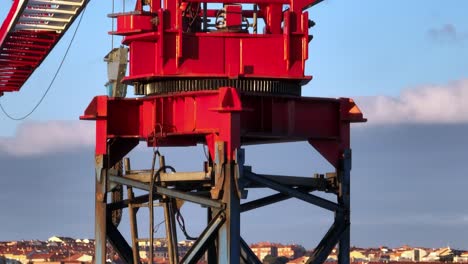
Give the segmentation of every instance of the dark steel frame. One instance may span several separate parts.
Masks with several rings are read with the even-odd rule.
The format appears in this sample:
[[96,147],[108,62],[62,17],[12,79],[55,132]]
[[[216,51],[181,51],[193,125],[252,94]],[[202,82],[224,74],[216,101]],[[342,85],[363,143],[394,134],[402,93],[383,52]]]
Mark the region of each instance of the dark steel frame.
[[[137,241],[135,204],[148,202],[149,195],[134,197],[131,191],[127,200],[109,204],[106,197],[111,187],[116,184],[125,185],[131,190],[135,188],[150,191],[148,172],[137,177],[109,175],[108,171],[137,145],[139,141],[145,141],[150,146],[186,146],[202,143],[208,144],[211,173],[208,182],[209,188],[167,188],[171,177],[165,175],[166,182],[161,182],[154,187],[153,199],[159,199],[164,203],[171,199],[179,199],[199,204],[208,208],[208,225],[189,252],[180,260],[173,246],[171,250],[171,263],[196,263],[203,254],[207,254],[208,263],[261,263],[240,236],[240,213],[291,198],[296,198],[328,210],[335,212],[335,221],[317,247],[308,263],[323,263],[335,246],[339,245],[339,264],[349,263],[350,237],[350,187],[351,153],[349,146],[350,123],[365,121],[356,105],[349,99],[335,99],[241,95],[233,88],[225,87],[218,91],[202,92],[190,92],[168,96],[158,96],[135,99],[120,99],[104,97],[96,97],[81,118],[96,121],[96,263],[105,263],[106,239],[111,243],[126,263],[139,262],[136,248]],[[241,145],[292,141],[307,141],[319,151],[337,170],[333,173],[313,178],[254,174],[249,166],[244,166],[244,155]],[[128,207],[130,211],[132,236],[132,246],[128,245],[112,222],[110,211]],[[253,201],[241,203],[248,188],[269,188],[280,193]],[[165,215],[169,225],[167,235],[170,242],[177,238],[173,226],[173,211],[166,209]],[[312,191],[322,191],[337,194],[337,203],[309,194]],[[206,186],[208,181],[203,181],[199,186]]]

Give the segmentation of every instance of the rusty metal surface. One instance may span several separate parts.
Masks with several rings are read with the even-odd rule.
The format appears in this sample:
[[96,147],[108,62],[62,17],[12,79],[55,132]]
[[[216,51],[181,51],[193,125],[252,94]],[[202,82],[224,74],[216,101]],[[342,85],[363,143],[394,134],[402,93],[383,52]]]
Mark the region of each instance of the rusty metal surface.
[[107,222],[107,207],[106,209],[107,191],[106,187],[107,181],[107,175],[106,169],[104,166],[105,155],[96,155],[95,160],[96,179],[95,188],[95,259],[96,263],[106,263],[106,244]]

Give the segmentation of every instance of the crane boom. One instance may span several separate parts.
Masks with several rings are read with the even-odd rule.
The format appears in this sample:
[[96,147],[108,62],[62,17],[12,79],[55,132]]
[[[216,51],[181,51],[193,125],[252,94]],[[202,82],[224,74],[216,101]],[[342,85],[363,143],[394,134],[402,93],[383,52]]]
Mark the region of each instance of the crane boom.
[[49,54],[84,8],[90,0],[14,0],[10,10],[0,29],[0,97],[5,92],[19,91],[24,84],[35,70]]

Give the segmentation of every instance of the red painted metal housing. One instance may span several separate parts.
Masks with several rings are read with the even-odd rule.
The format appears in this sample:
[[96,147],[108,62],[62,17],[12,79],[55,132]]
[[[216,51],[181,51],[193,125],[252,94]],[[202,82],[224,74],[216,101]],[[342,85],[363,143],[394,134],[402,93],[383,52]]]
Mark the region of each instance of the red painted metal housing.
[[[306,60],[308,56],[309,28],[311,24],[305,9],[321,1],[318,0],[253,0],[249,1],[215,0],[208,3],[224,3],[224,25],[218,28],[219,11],[201,7],[204,1],[163,1],[152,0],[149,5],[149,10],[144,10],[139,0],[134,12],[111,15],[117,19],[117,30],[110,33],[124,36],[123,43],[130,48],[129,75],[123,80],[132,83],[149,83],[164,79],[200,78],[282,80],[304,83],[311,78],[304,75]],[[211,154],[214,155],[214,142],[223,140],[227,145],[227,154],[231,159],[235,150],[244,144],[255,144],[296,141],[309,141],[333,166],[337,167],[343,153],[349,146],[349,126],[351,122],[364,122],[362,114],[352,100],[279,96],[271,94],[256,95],[250,94],[240,94],[238,89],[231,87],[223,87],[216,91],[185,92],[134,99],[123,99],[103,97],[96,97],[81,118],[97,120],[96,151],[97,155],[106,154],[108,140],[114,138],[134,138],[145,141],[151,146],[184,146],[207,143]],[[262,19],[265,25],[262,34],[240,29],[239,24],[254,17]],[[216,29],[209,29],[201,27],[205,18],[216,19]],[[257,5],[253,10],[243,10],[239,3]]]
[[[139,6],[135,12],[114,15],[117,19],[117,29],[113,34],[125,36],[123,43],[130,48],[130,73],[125,79],[126,83],[143,82],[167,78],[235,78],[286,79],[306,83],[312,78],[304,75],[305,63],[308,57],[309,29],[308,13],[303,11],[321,0],[279,0],[275,1],[263,0],[239,1],[225,0],[221,1],[215,0],[208,3],[224,3],[226,12],[226,27],[235,26],[241,21],[251,20],[254,15],[264,22],[263,32],[256,34],[248,31],[224,30],[203,30],[191,25],[195,23],[203,24],[197,19],[204,15],[213,22],[220,10],[209,9],[202,11],[201,6],[204,1],[164,1],[164,7],[161,9],[161,1],[151,1],[150,11],[145,11]],[[239,3],[257,4],[258,10],[241,10]],[[192,21],[184,13],[197,13],[198,18],[194,17]]]
[[353,122],[364,122],[362,114],[352,100],[345,98],[338,99],[318,98],[239,95],[236,89],[225,87],[218,91],[190,92],[167,96],[156,96],[133,99],[123,99],[98,96],[91,102],[81,119],[88,120],[96,120],[96,154],[106,154],[107,139],[120,138],[135,138],[147,142],[149,146],[188,146],[206,142],[213,157],[214,155],[214,142],[218,140],[227,142],[227,151],[232,154],[235,149],[245,144],[254,144],[299,141],[308,141],[336,168],[344,150],[349,148],[349,125]]

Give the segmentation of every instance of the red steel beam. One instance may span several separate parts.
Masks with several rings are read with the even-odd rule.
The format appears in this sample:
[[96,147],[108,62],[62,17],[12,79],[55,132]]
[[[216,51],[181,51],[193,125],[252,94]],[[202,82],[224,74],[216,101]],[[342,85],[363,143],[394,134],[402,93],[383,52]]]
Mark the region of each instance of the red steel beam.
[[[217,138],[228,143],[228,153],[243,144],[252,144],[299,141],[309,141],[333,166],[337,167],[342,152],[349,147],[349,124],[355,122],[366,122],[362,114],[354,102],[347,98],[334,99],[322,98],[239,95],[236,89],[226,87],[216,91],[190,92],[173,95],[123,99],[96,96],[80,118],[84,120],[96,120],[96,154],[106,154],[106,142],[112,138],[137,138],[146,142],[150,146],[186,146],[207,142],[212,155],[214,155],[214,142]],[[234,130],[239,132],[231,138],[223,138],[228,132]]]

